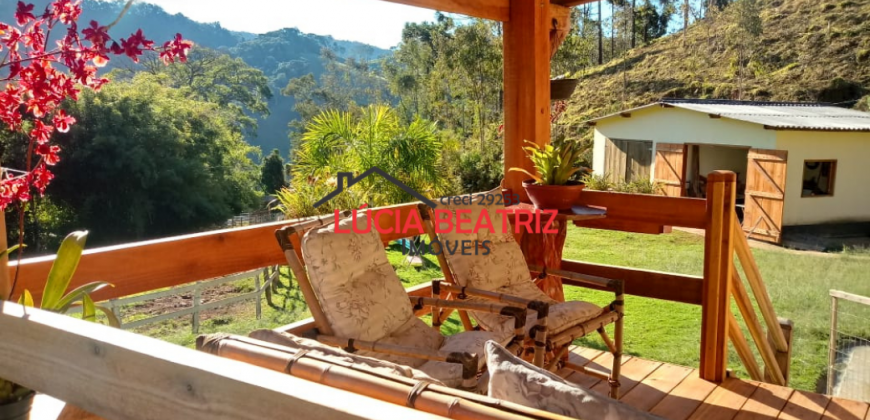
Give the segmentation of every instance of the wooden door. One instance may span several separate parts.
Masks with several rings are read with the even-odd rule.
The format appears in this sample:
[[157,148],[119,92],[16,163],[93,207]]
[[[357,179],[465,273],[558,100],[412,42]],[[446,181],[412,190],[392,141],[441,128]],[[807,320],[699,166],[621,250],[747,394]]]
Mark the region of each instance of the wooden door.
[[662,195],[674,197],[679,197],[684,195],[684,164],[685,160],[683,144],[659,143],[656,146],[656,153],[655,174],[654,181],[662,186],[659,192]]
[[748,165],[746,183],[743,228],[750,238],[780,244],[782,240],[782,225],[785,191],[787,160],[787,151],[777,150],[750,149],[748,156]]
[[652,160],[652,141],[625,140],[615,140],[607,139],[605,151],[605,172],[611,181],[616,182],[628,182],[646,180],[650,180],[650,171]]

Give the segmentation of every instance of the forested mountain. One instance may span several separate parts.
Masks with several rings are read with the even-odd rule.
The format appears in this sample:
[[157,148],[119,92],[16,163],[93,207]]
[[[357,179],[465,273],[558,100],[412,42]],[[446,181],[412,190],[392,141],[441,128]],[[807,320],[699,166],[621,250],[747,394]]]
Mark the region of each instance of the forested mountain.
[[579,72],[580,83],[561,122],[578,127],[589,118],[648,103],[663,98],[707,98],[786,101],[819,101],[836,103],[846,107],[867,108],[870,89],[870,0],[771,0],[750,2],[740,1],[695,23],[686,30],[657,40],[647,46],[628,51],[623,58]]
[[[252,145],[260,147],[264,155],[277,147],[285,156],[289,153],[288,123],[299,116],[293,111],[294,99],[279,94],[291,78],[300,77],[310,73],[319,76],[325,68],[320,56],[321,49],[326,48],[343,58],[351,57],[361,60],[373,60],[387,54],[387,50],[352,41],[337,40],[329,36],[306,34],[294,28],[290,28],[259,35],[227,30],[218,23],[202,23],[194,21],[181,14],[169,14],[159,6],[137,1],[123,18],[109,31],[113,37],[125,37],[141,28],[152,40],[167,40],[180,33],[198,45],[217,50],[241,58],[252,67],[262,70],[269,79],[274,94],[268,104],[271,114],[264,120],[260,120],[256,136],[248,135],[247,139]],[[86,24],[92,20],[107,24],[115,20],[126,2],[122,0],[85,0],[80,22]],[[12,0],[2,0],[0,4],[0,16],[13,16],[17,2]],[[128,59],[112,60],[106,71],[119,67],[127,68],[134,67]],[[43,10],[50,0],[30,0],[38,11]]]

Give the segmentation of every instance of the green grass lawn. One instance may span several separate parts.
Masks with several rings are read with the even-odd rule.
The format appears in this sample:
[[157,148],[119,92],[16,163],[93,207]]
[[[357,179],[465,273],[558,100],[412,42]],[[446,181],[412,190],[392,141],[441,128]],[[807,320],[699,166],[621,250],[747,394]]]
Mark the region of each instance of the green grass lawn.
[[[870,295],[870,258],[864,253],[830,254],[825,255],[803,254],[779,250],[753,249],[754,253],[778,315],[793,320],[795,325],[791,380],[790,385],[799,389],[817,391],[823,382],[827,360],[830,314],[829,289],[837,289],[863,295]],[[586,229],[571,229],[565,247],[564,258],[591,262],[694,275],[701,275],[703,266],[703,238],[679,231],[666,235],[644,235]],[[626,300],[625,349],[628,354],[697,368],[699,358],[700,306],[629,296]],[[278,292],[273,299],[274,307],[263,302],[263,317],[258,321],[254,315],[253,302],[239,304],[201,323],[201,333],[220,332],[243,334],[258,328],[273,328],[310,316],[297,288],[284,276]],[[418,270],[407,265],[397,247],[389,249],[389,258],[407,287],[441,277],[435,258],[429,258],[428,268]],[[179,344],[191,346],[195,339],[187,320],[176,320],[138,331]],[[842,310],[851,311],[841,329],[853,335],[870,337],[870,313],[843,304]],[[602,304],[612,299],[612,294],[570,287],[566,289],[567,299],[583,299]],[[733,350],[729,366],[743,377],[747,376]],[[458,319],[451,319],[444,327],[445,334],[461,329]],[[589,347],[604,348],[598,339],[591,338],[578,341]]]

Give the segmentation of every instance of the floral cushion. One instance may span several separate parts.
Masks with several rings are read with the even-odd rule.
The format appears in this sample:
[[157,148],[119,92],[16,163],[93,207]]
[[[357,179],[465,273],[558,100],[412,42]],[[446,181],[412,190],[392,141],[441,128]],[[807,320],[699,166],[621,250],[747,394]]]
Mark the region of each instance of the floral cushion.
[[370,370],[375,372],[394,375],[439,384],[443,383],[421,371],[410,367],[356,354],[352,354],[335,347],[328,346],[317,341],[271,330],[259,330],[251,332],[248,337],[297,350],[305,350],[310,354],[331,362],[363,370]]
[[505,215],[497,212],[505,207],[495,202],[490,205],[479,205],[481,197],[489,197],[501,194],[501,188],[475,195],[472,204],[448,204],[439,206],[437,210],[450,210],[454,214],[449,220],[455,225],[460,215],[463,220],[471,220],[460,227],[465,230],[472,230],[483,212],[487,215],[493,226],[492,230],[482,227],[475,233],[459,233],[456,225],[449,230],[445,222],[439,223],[439,231],[448,230],[438,235],[442,242],[449,241],[450,246],[467,241],[476,241],[480,244],[488,240],[490,251],[486,256],[481,251],[475,255],[463,255],[459,253],[445,253],[448,264],[460,285],[490,290],[529,280],[529,272],[523,255],[513,236],[511,226]]
[[587,420],[661,420],[660,418],[564,380],[556,375],[532,365],[515,356],[495,342],[488,342],[485,347],[487,363],[490,376],[488,388],[488,396],[494,398],[570,417]]
[[[400,280],[387,259],[378,233],[375,228],[366,233],[336,233],[334,222],[324,227],[312,230],[302,239],[302,254],[307,264],[309,277],[316,296],[335,335],[369,341],[375,341],[390,335],[414,317],[410,302]],[[357,220],[357,226],[364,227],[369,223],[367,215],[361,212]],[[340,229],[351,230],[352,219],[348,218],[339,222]]]
[[[602,313],[602,308],[594,304],[582,301],[576,301],[558,302],[551,298],[542,291],[531,281],[512,285],[495,290],[497,292],[529,299],[547,302],[551,304],[547,321],[549,334],[557,334],[579,323],[592,319]],[[513,331],[513,318],[496,314],[476,313],[470,313],[480,325],[489,330],[496,331]],[[526,334],[536,324],[537,312],[529,311],[526,326]],[[473,298],[477,300],[484,300],[481,298]]]
[[[445,337],[441,335],[439,331],[431,327],[415,316],[411,316],[398,330],[393,332],[389,335],[378,340],[378,343],[399,345],[430,350],[438,350],[443,344]],[[360,350],[358,354],[366,355],[377,358],[417,368],[426,363],[426,359],[415,358]]]

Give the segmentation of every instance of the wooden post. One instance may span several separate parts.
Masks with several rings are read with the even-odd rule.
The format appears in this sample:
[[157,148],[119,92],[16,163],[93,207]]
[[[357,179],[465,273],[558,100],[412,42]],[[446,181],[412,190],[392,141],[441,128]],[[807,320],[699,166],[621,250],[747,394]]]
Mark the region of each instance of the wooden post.
[[705,236],[704,280],[702,290],[702,311],[700,365],[699,373],[701,378],[718,383],[725,380],[727,366],[727,324],[730,313],[731,280],[733,275],[733,259],[734,253],[733,230],[736,194],[736,176],[733,172],[723,171],[715,171],[709,175],[707,187],[707,213],[708,223]]
[[522,201],[529,202],[522,185],[522,181],[528,177],[519,172],[508,172],[511,167],[521,167],[531,172],[535,169],[523,150],[525,140],[542,145],[548,144],[550,140],[550,38],[551,16],[549,0],[515,0],[510,3],[509,20],[504,23],[503,41],[504,57],[504,152],[505,186],[519,195]]
[[[262,310],[261,305],[262,296],[261,295],[262,291],[261,287],[260,276],[256,275],[254,280],[255,284],[256,293],[255,306],[255,311],[256,319],[261,319],[261,314]],[[268,267],[263,272],[263,278],[266,283],[268,280]]]
[[199,334],[200,321],[198,308],[200,305],[201,296],[200,291],[198,283],[193,292],[193,303],[194,311],[192,315],[192,330],[194,334]]
[[[788,386],[792,348],[793,324],[791,320],[783,318],[778,318],[779,323],[779,327],[785,337],[787,345],[787,349],[785,352],[775,351],[776,362],[780,369],[784,380],[784,386]],[[766,366],[764,374],[765,382],[771,383],[771,373],[770,368]],[[774,335],[769,332],[768,337],[768,341],[773,348],[775,342]]]

